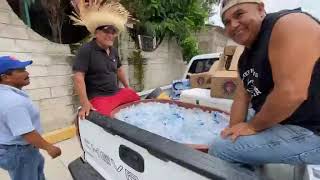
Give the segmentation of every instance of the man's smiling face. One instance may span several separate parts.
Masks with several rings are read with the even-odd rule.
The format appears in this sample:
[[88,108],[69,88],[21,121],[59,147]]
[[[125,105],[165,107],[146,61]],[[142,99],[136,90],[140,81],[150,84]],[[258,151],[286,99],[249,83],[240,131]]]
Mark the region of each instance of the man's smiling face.
[[245,46],[250,47],[256,38],[260,30],[262,22],[265,16],[264,4],[250,3],[243,3],[234,6],[229,9],[223,14],[222,19],[225,26],[225,30],[227,35],[233,40],[237,43]]

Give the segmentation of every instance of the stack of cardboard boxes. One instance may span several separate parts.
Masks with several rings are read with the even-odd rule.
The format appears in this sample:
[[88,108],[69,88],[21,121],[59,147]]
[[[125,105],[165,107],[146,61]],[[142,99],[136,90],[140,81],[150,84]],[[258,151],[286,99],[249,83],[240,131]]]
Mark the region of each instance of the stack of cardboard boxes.
[[224,50],[224,55],[220,58],[219,62],[220,64],[219,66],[224,68],[220,68],[213,74],[212,78],[211,89],[211,96],[213,97],[222,98],[233,99],[234,97],[237,86],[241,83],[239,77],[238,79],[238,74],[237,67],[239,59],[245,47],[241,46],[227,46]]
[[233,99],[235,94],[236,89],[240,82],[238,77],[237,66],[239,59],[244,49],[244,46],[228,46],[224,48],[224,52],[221,56],[219,60],[214,63],[209,71],[204,73],[192,74],[190,76],[190,83],[192,88],[207,88],[207,89],[211,88],[211,97],[222,98]]

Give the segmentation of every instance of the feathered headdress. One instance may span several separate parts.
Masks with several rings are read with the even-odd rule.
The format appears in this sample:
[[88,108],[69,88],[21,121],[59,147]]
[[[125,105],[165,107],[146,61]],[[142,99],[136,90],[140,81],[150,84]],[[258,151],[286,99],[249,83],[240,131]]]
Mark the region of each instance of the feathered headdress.
[[86,0],[72,0],[71,2],[75,10],[70,18],[75,22],[75,25],[85,26],[92,35],[98,27],[108,25],[112,25],[116,27],[119,31],[119,32],[123,31],[128,20],[129,13],[119,2],[102,0],[89,0],[87,3]]

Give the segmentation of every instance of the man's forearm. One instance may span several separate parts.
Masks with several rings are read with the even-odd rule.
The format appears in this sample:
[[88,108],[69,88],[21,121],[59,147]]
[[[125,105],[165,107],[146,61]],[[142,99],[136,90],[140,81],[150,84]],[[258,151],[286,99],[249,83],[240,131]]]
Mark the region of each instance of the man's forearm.
[[128,87],[129,87],[125,74],[123,68],[122,70],[122,66],[119,70],[118,68],[118,75],[117,73],[119,81],[123,84],[123,86],[127,88]]
[[22,135],[25,140],[29,143],[38,148],[45,150],[47,150],[47,146],[48,148],[51,144],[47,142],[47,141],[43,139],[39,133],[35,131],[33,131],[28,133],[27,133],[23,135]]
[[118,79],[120,80],[120,81],[126,89],[127,88],[129,87],[127,80],[123,77]]
[[[239,123],[244,122],[246,118],[251,97],[250,96],[244,88],[242,82],[237,89],[235,95],[234,101],[232,105],[231,110],[230,122],[229,127],[231,127]],[[239,80],[240,82],[240,79]]]
[[231,115],[229,127],[231,127],[237,124],[245,121],[247,115],[249,103],[244,101],[235,100],[233,104],[232,103],[231,111]]
[[80,104],[82,105],[89,101],[87,95],[86,90],[86,86],[84,80],[78,79],[80,78],[76,78],[75,81],[75,88],[80,100]]
[[253,120],[249,122],[250,126],[256,131],[261,131],[265,129],[269,128],[285,120],[302,104],[304,100],[296,98],[297,99],[291,98],[290,100],[290,96],[284,92],[281,92],[273,91],[267,98],[265,102],[260,111],[256,115],[253,119]]

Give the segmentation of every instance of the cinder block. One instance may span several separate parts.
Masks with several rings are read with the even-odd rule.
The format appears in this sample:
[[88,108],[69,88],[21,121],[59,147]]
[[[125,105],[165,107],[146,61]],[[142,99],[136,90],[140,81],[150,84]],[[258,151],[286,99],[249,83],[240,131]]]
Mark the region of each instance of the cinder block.
[[49,81],[51,86],[49,87],[54,87],[66,85],[71,85],[73,83],[72,80],[71,75],[66,75],[68,76],[51,76],[49,79]]
[[30,77],[41,76],[47,76],[49,75],[48,71],[48,67],[46,66],[30,65],[32,66],[28,66],[27,69],[27,70],[30,74]]
[[74,57],[74,55],[69,55],[65,54],[63,55],[50,55],[50,56],[52,60],[52,64],[59,65],[68,65],[72,66]]
[[[0,24],[0,37],[10,38],[17,39],[28,39],[28,36],[26,27],[20,26],[14,26],[6,24]],[[0,17],[1,17],[1,13],[0,12]],[[1,18],[0,19],[1,21]]]
[[70,86],[63,86],[55,87],[51,88],[51,96],[54,97],[58,97],[72,95],[74,91],[73,92],[73,87],[72,85]]
[[11,52],[15,50],[15,40],[6,38],[1,38],[0,36],[0,51],[9,52]]
[[10,17],[10,24],[18,26],[22,26],[26,27],[26,24],[12,11],[11,10]]
[[24,23],[19,17],[12,13],[10,17],[10,24],[18,26],[26,26],[26,24],[24,24]]
[[50,66],[48,70],[50,76],[51,75],[66,75],[70,74],[68,75],[72,74],[72,67],[69,65],[53,65],[51,66]]
[[26,53],[12,52],[6,52],[2,51],[4,52],[0,52],[0,56],[12,56],[18,59],[23,61],[28,60],[33,60],[31,59],[31,55],[30,53]]
[[29,95],[33,101],[35,101],[43,99],[49,98],[51,97],[50,88],[44,88],[42,89],[36,89],[30,90],[26,90]]
[[23,52],[29,52],[42,53],[46,53],[47,48],[48,44],[46,42],[42,41],[24,40],[16,40],[16,45],[15,43],[16,49],[15,47],[16,51]]
[[69,76],[57,76],[39,77],[35,77],[31,78],[31,82],[30,85],[26,86],[26,89],[37,89],[41,88],[54,87],[67,85],[71,85],[72,83],[71,75]]
[[50,42],[49,42],[46,47],[46,52],[48,52],[50,54],[71,54],[71,51],[69,45],[61,44]]
[[27,29],[27,33],[30,40],[43,41],[49,41],[47,39],[34,31],[32,29],[28,28]]
[[52,61],[51,56],[50,56],[43,54],[36,53],[32,53],[30,59],[33,60],[33,65],[48,65],[52,64]]
[[11,10],[11,8],[6,0],[1,0],[0,3],[0,9],[3,10]]
[[10,13],[7,11],[0,10],[0,23],[5,23],[6,24],[10,23]]
[[63,96],[65,97],[52,98],[48,99],[44,99],[40,100],[40,108],[41,110],[52,109],[56,107],[59,107],[71,105],[73,104],[72,96]]

